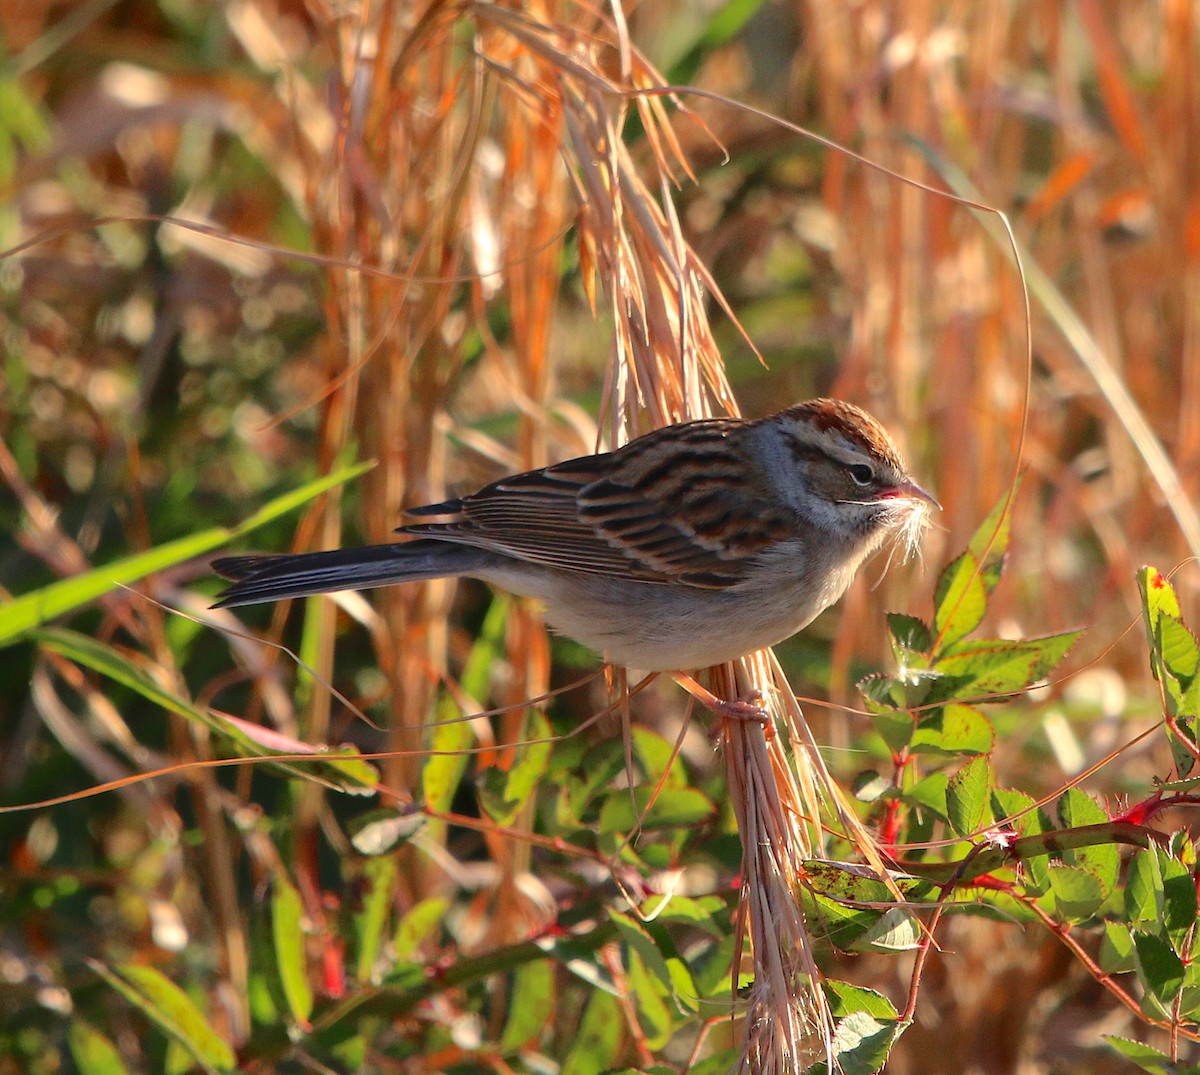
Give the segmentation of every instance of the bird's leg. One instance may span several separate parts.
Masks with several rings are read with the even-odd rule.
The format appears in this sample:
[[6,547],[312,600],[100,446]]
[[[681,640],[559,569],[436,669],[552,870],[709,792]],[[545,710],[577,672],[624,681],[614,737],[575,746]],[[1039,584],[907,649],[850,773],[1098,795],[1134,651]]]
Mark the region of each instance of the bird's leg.
[[731,700],[722,700],[690,676],[677,672],[671,674],[673,679],[704,707],[718,716],[737,720],[749,720],[765,725],[771,724],[769,714],[762,704],[763,696],[760,691],[754,690],[739,698]]

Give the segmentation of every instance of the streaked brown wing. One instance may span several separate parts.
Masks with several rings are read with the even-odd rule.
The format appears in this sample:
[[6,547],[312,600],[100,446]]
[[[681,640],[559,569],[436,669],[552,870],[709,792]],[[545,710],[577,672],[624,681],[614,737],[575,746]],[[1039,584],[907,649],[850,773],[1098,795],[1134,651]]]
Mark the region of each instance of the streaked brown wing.
[[439,537],[563,569],[664,584],[683,584],[704,588],[726,588],[742,580],[751,561],[770,544],[794,533],[795,519],[787,509],[775,508],[748,479],[747,467],[736,451],[742,423],[717,419],[648,434],[609,454],[578,459],[499,481],[463,499],[419,510],[421,514],[455,514],[453,521],[404,527],[403,532]]

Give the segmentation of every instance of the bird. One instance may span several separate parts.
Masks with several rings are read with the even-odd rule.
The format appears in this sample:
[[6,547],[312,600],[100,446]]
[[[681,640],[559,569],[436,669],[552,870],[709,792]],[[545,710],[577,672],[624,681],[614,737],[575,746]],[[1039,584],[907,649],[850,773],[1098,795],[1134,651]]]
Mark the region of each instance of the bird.
[[471,577],[544,604],[547,623],[614,664],[644,672],[695,672],[777,644],[800,630],[844,594],[861,564],[891,536],[911,552],[938,501],[913,480],[892,438],[870,414],[849,402],[819,397],[759,419],[711,418],[665,426],[603,453],[576,458],[494,481],[473,494],[408,510],[410,517],[441,519],[402,526],[396,543],[301,554],[228,556],[213,560],[212,570],[235,583],[218,596],[215,609],[446,577]]

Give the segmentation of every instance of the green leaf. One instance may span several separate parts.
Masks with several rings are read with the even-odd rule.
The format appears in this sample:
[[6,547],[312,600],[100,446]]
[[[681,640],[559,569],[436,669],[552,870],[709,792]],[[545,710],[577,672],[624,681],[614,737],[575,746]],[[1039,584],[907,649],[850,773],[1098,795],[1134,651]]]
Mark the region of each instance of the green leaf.
[[398,960],[408,960],[412,958],[418,947],[441,923],[449,907],[449,900],[444,897],[429,897],[415,904],[403,917],[397,927],[393,940],[394,952]]
[[512,988],[509,994],[508,1013],[500,1040],[501,1053],[509,1054],[536,1042],[539,1036],[555,1009],[555,983],[553,966],[545,959],[522,964],[514,974]]
[[363,871],[367,886],[362,912],[354,916],[358,943],[355,973],[359,983],[367,983],[375,978],[374,971],[378,961],[385,927],[395,893],[398,869],[396,856],[383,856],[366,861]]
[[115,561],[82,574],[55,582],[0,606],[0,647],[55,618],[77,609],[122,586],[128,586],[147,576],[212,551],[314,498],[318,495],[363,473],[374,464],[362,464],[340,470],[276,499],[235,528],[212,528]]
[[609,909],[608,917],[616,926],[622,942],[629,950],[638,954],[647,968],[655,977],[668,993],[673,992],[673,982],[666,958],[655,940],[643,925],[630,916]]
[[947,789],[947,816],[951,826],[957,835],[964,836],[971,834],[990,823],[989,799],[992,780],[990,764],[987,758],[980,756],[963,766],[950,780]]
[[1104,1035],[1105,1039],[1119,1055],[1133,1062],[1143,1071],[1155,1075],[1180,1075],[1179,1070],[1170,1058],[1147,1044],[1110,1035]]
[[932,646],[932,637],[928,625],[922,620],[913,616],[897,613],[888,613],[886,618],[892,639],[893,650],[897,664],[903,667],[909,664],[914,656],[927,657]]
[[1127,873],[1124,896],[1125,919],[1132,925],[1155,925],[1162,920],[1164,904],[1163,882],[1158,856],[1152,848],[1135,852],[1130,861]]
[[830,898],[856,904],[884,903],[894,900],[894,895],[889,887],[870,872],[868,867],[821,860],[806,860],[803,864],[807,890]]
[[649,1049],[660,1050],[672,1036],[674,1020],[668,1000],[669,990],[661,981],[657,973],[648,968],[640,952],[632,950],[626,952],[625,986],[633,1000],[638,1018],[639,1031]]
[[76,1015],[71,1021],[67,1034],[68,1045],[73,1059],[81,1075],[127,1075],[128,1071],[114,1043],[102,1033]]
[[858,940],[879,923],[883,915],[881,911],[846,906],[822,895],[804,892],[800,899],[807,920],[815,922],[814,936],[818,937],[843,952],[855,951]]
[[469,762],[467,750],[475,744],[475,737],[471,727],[471,718],[463,714],[452,698],[444,694],[436,707],[435,724],[431,734],[429,755],[421,772],[422,800],[430,813],[443,813],[449,810],[464,776]]
[[571,1036],[572,1043],[559,1075],[598,1075],[614,1064],[620,1050],[624,1020],[617,1000],[607,992],[597,989],[592,992],[578,1027]]
[[1047,831],[1050,826],[1048,820],[1042,812],[1035,808],[1035,800],[1026,793],[1013,789],[997,787],[993,789],[993,811],[996,819],[1010,822],[1022,836]]
[[1184,982],[1184,968],[1180,957],[1165,939],[1158,934],[1133,930],[1133,941],[1139,967],[1139,979],[1147,990],[1165,1009],[1169,1008]]
[[881,994],[873,990],[838,980],[826,979],[822,983],[828,999],[831,1012],[835,1018],[842,1018],[859,1011],[880,1020],[894,1020],[898,1018],[898,1013],[890,1000]]
[[1200,650],[1196,638],[1182,620],[1166,613],[1161,613],[1157,624],[1158,636],[1157,648],[1161,655],[1162,664],[1166,671],[1186,688],[1195,676],[1200,665]]
[[1131,931],[1124,923],[1107,920],[1104,924],[1104,934],[1098,955],[1098,961],[1102,970],[1109,974],[1129,973],[1136,970],[1136,959]]
[[535,709],[527,713],[523,737],[525,744],[517,748],[516,759],[506,773],[495,769],[486,770],[479,786],[480,803],[492,819],[502,826],[511,826],[541,783],[547,771],[551,752],[551,728],[545,717]]
[[1094,916],[1106,899],[1110,890],[1094,873],[1085,868],[1051,862],[1048,866],[1049,893],[1053,896],[1054,908],[1060,919],[1070,922],[1081,922]]
[[857,685],[867,704],[868,711],[874,715],[887,714],[894,710],[907,710],[923,704],[937,678],[937,674],[909,666],[903,673],[892,676],[877,673],[864,677]]
[[[1106,897],[1117,886],[1120,869],[1120,857],[1115,843],[1104,843],[1078,849],[1064,850],[1062,857],[1066,864],[1085,868],[1094,873],[1104,886]],[[1058,801],[1058,813],[1062,824],[1066,829],[1107,823],[1110,819],[1105,809],[1078,788],[1071,788]]]
[[914,753],[959,754],[985,754],[990,752],[994,744],[994,731],[991,724],[977,708],[959,703],[950,703],[934,710],[921,720],[911,738],[911,748]]
[[944,569],[937,582],[934,598],[935,609],[933,627],[937,637],[934,646],[935,659],[938,652],[975,630],[982,621],[987,605],[987,594],[978,559],[968,550],[954,560]]
[[883,740],[887,748],[893,755],[898,754],[907,747],[915,729],[914,719],[905,712],[899,710],[872,714],[872,724]]
[[919,780],[903,792],[904,801],[930,811],[943,820],[947,818],[947,794],[949,779],[945,772],[939,770]]
[[1173,587],[1155,567],[1144,566],[1136,574],[1143,607],[1143,620],[1147,631],[1148,643],[1152,656],[1152,667],[1157,678],[1161,678],[1163,669],[1159,628],[1160,617],[1164,614],[1177,620],[1181,619],[1181,611],[1177,595]]
[[1019,640],[980,640],[954,648],[936,660],[935,670],[948,678],[937,685],[940,690],[952,689],[955,698],[961,699],[977,695],[990,696],[1005,696],[1019,693],[1048,675],[1083,634],[1081,629],[1038,638]]
[[833,1045],[835,1060],[842,1075],[873,1075],[882,1068],[893,1045],[903,1031],[904,1026],[895,1021],[882,1022],[863,1012],[856,1012],[837,1023],[833,1038]]
[[698,825],[716,814],[716,807],[712,800],[695,788],[667,788],[657,792],[653,786],[639,786],[632,792],[637,808],[636,813],[627,788],[614,789],[607,797],[600,811],[599,824],[601,832],[625,834],[630,831],[640,822],[644,829],[668,828],[675,829]]
[[922,926],[912,913],[901,907],[892,907],[856,939],[850,947],[854,951],[869,951],[891,953],[902,951],[910,951],[918,947],[923,938]]
[[692,1065],[688,1069],[688,1075],[726,1075],[738,1069],[741,1049],[731,1047],[720,1051],[713,1055]]
[[676,895],[652,895],[645,903],[642,910],[644,916],[660,923],[674,922],[701,930],[716,939],[723,939],[729,932],[728,910],[723,900],[715,895],[695,898]]
[[657,784],[662,781],[664,787],[688,787],[688,780],[675,743],[640,725],[634,724],[631,729],[634,756],[642,767],[647,782]]
[[1172,938],[1181,942],[1185,933],[1195,925],[1197,917],[1197,896],[1194,880],[1187,866],[1164,851],[1156,849],[1158,854],[1163,885],[1163,926]]
[[852,792],[859,801],[868,803],[876,801],[893,789],[890,780],[874,770],[866,770],[855,777],[852,786]]
[[406,813],[395,808],[384,807],[361,814],[349,821],[347,827],[352,845],[356,851],[365,856],[376,856],[383,855],[403,845],[425,826],[428,820],[424,814],[419,812]]
[[351,793],[374,792],[379,777],[374,767],[356,756],[358,752],[348,748],[332,750],[323,746],[318,747],[288,738],[249,722],[209,712],[161,686],[149,673],[112,646],[76,632],[58,628],[47,628],[34,633],[39,645],[103,675],[167,710],[204,727],[235,747],[242,756],[269,756],[273,754],[312,754],[312,762],[271,762],[272,766],[291,775],[307,779],[319,777],[331,786]]
[[289,1009],[296,1022],[307,1028],[313,1005],[313,996],[308,977],[305,936],[302,926],[303,910],[301,898],[296,888],[282,874],[274,878],[271,909],[272,935],[277,969]]
[[982,566],[981,575],[988,594],[993,591],[1001,576],[1010,538],[1012,511],[1019,489],[1020,477],[1010,491],[1005,493],[985,518],[968,544],[968,550]]
[[209,1025],[204,1015],[188,995],[156,969],[149,966],[126,964],[112,970],[95,961],[88,961],[93,970],[128,1001],[139,1009],[174,1041],[180,1045],[207,1071],[232,1071],[237,1063],[232,1047]]

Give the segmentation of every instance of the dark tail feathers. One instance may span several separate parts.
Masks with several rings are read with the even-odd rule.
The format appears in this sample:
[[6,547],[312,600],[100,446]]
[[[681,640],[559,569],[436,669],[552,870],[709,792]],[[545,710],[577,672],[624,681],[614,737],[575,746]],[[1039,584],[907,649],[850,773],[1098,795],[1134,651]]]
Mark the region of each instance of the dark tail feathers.
[[410,542],[292,555],[258,555],[223,557],[211,562],[212,570],[235,583],[220,595],[213,609],[294,598],[344,590],[356,590],[375,586],[468,574],[495,561],[495,555],[481,550],[437,540],[419,540]]

